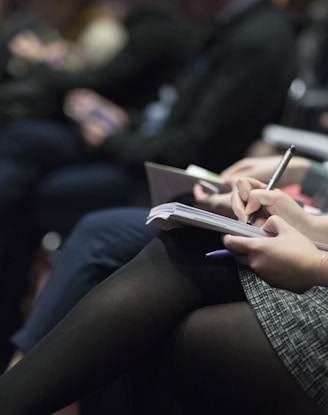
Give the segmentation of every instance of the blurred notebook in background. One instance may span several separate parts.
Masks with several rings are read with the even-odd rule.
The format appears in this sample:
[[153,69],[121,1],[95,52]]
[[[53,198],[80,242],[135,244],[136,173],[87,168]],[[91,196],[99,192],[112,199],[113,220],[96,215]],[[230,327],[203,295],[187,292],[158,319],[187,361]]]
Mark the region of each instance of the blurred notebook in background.
[[214,185],[219,191],[227,191],[228,189],[220,175],[195,165],[190,165],[186,170],[150,162],[145,162],[145,166],[148,182],[152,207],[163,203],[180,200],[185,194],[192,194],[194,184],[200,180],[204,180],[210,184]]
[[262,134],[263,140],[280,148],[287,149],[293,143],[296,147],[298,152],[300,152],[310,157],[314,157],[320,160],[328,160],[328,135],[312,132],[305,130],[282,126],[275,124],[269,124],[263,129]]

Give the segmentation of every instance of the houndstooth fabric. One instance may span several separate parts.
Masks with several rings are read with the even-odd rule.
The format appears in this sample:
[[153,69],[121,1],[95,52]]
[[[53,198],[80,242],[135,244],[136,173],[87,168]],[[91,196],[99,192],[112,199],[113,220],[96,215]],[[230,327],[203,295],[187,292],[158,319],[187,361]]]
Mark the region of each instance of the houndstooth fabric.
[[328,288],[322,287],[314,287],[302,294],[298,294],[284,290],[273,288],[260,279],[253,271],[247,268],[240,268],[240,278],[248,300],[253,307],[262,326],[273,347],[281,360],[306,392],[324,409],[328,411]]

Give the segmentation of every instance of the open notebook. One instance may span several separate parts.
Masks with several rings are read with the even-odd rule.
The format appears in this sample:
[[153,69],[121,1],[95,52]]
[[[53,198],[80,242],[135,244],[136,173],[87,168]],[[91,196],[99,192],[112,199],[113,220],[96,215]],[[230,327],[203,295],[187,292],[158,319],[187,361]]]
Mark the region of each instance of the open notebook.
[[[184,226],[193,226],[225,233],[250,237],[270,237],[272,235],[255,226],[240,222],[234,219],[183,204],[174,202],[170,202],[156,206],[151,209],[147,218],[146,225],[150,224],[164,230],[168,230]],[[313,243],[320,249],[328,251],[328,244],[317,242]]]

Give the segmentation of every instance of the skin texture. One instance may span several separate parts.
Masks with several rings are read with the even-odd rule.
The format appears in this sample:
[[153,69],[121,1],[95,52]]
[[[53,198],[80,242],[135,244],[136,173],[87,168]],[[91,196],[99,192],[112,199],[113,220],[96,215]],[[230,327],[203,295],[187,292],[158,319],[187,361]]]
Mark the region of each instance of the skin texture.
[[[267,282],[273,286],[301,293],[316,285],[328,285],[325,276],[328,272],[328,254],[318,249],[312,241],[328,242],[326,237],[328,228],[328,219],[324,216],[316,217],[307,213],[289,196],[278,189],[269,191],[265,189],[265,184],[257,180],[248,178],[236,179],[231,193],[223,195],[210,195],[203,191],[200,185],[196,185],[194,190],[196,198],[203,208],[219,213],[233,215],[241,221],[246,222],[250,214],[262,207],[254,226],[259,226],[274,236],[269,238],[252,238],[228,235],[223,236],[223,241],[227,248],[234,252],[237,260],[241,263],[252,268]],[[232,209],[229,213],[229,197]]]
[[[232,181],[240,176],[256,178],[264,182],[268,181],[281,159],[280,155],[275,156],[263,157],[247,157],[238,161],[220,173],[226,181]],[[301,183],[310,164],[308,159],[301,157],[294,157],[289,163],[287,168],[279,181],[279,187],[297,183]]]

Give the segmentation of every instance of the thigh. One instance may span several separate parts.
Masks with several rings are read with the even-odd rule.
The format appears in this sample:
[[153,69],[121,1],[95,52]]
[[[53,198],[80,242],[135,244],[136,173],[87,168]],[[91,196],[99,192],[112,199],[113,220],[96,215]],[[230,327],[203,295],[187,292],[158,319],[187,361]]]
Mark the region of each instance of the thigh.
[[117,269],[126,263],[132,258],[156,235],[157,231],[145,225],[148,209],[140,208],[117,208],[95,212],[85,216],[74,229],[64,245],[48,281],[34,309],[20,331],[12,338],[17,348],[26,352],[52,329],[57,322],[65,316],[81,298]]
[[111,206],[125,206],[130,204],[131,198],[131,193],[130,191],[132,183],[131,176],[125,169],[120,166],[110,163],[93,162],[59,168],[45,177],[36,189],[29,213],[32,223],[45,232],[52,230],[62,233],[67,234],[76,222],[89,212],[107,208]]
[[259,323],[253,310],[247,302],[238,302],[202,308],[192,313],[180,327],[174,340],[174,355],[175,379],[178,379],[179,385],[185,406],[195,408],[190,412],[204,415],[222,413],[227,414],[306,415],[318,415],[322,413],[301,388],[288,372],[279,359],[265,335]]
[[217,232],[191,227],[189,228],[177,229],[164,233],[159,236],[165,248],[166,254],[178,274],[188,277],[197,286],[202,295],[204,305],[216,304],[246,299],[239,278],[236,261],[231,257],[215,258],[207,258],[205,254],[216,249],[224,248],[221,239],[221,235]]
[[58,167],[71,164],[78,163],[88,158],[87,150],[82,144],[82,140],[67,125],[58,123],[41,121],[24,121],[11,124],[2,134],[0,141],[0,186],[2,190],[2,197],[0,201],[0,215],[13,215],[18,214],[23,204],[30,202],[31,195],[38,184],[45,176]]
[[11,123],[3,132],[0,139],[0,157],[8,159],[22,160],[25,163],[34,163],[40,168],[54,167],[69,164],[67,163],[78,162],[88,158],[88,153],[78,130],[67,124],[59,122],[39,120],[25,120]]

